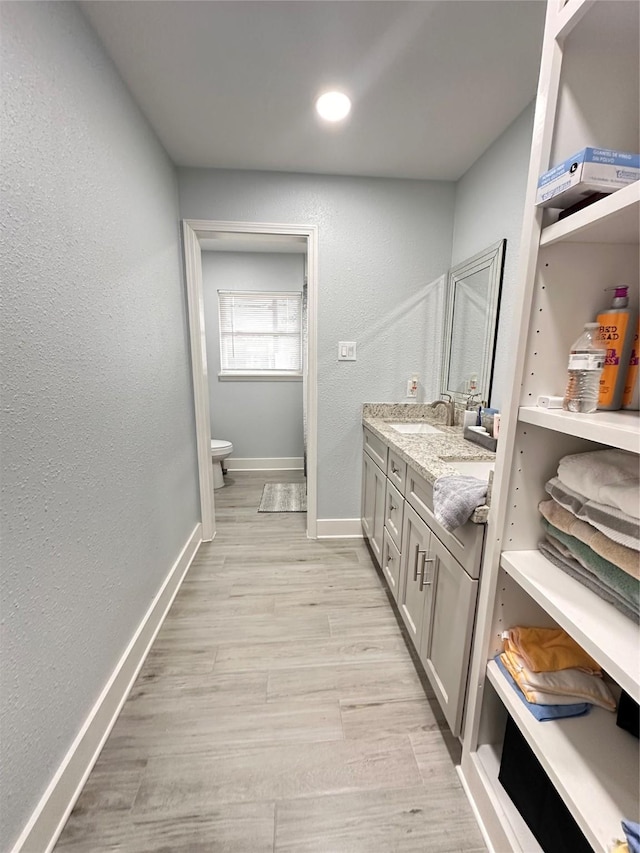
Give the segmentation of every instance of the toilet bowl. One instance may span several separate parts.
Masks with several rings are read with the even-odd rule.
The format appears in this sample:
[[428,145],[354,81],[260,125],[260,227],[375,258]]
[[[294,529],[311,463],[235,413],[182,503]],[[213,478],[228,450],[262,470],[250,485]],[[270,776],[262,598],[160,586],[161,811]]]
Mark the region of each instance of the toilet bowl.
[[211,439],[211,454],[213,469],[213,486],[214,490],[225,486],[221,462],[229,456],[233,451],[233,446],[231,442],[225,440]]

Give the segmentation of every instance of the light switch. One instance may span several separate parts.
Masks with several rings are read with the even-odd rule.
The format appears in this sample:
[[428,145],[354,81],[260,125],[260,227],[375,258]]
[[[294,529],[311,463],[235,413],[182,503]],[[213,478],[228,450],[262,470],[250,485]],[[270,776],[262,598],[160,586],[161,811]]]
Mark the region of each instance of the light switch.
[[356,342],[342,341],[338,345],[338,361],[356,361]]

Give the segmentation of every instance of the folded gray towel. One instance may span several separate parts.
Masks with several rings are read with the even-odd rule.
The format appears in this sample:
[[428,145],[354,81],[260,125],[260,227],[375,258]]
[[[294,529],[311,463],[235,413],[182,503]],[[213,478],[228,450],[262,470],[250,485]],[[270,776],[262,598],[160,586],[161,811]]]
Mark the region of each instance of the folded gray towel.
[[602,585],[613,592],[637,613],[640,613],[640,582],[597,554],[583,542],[553,526],[543,518],[542,523],[548,540],[552,537],[554,546],[565,556],[576,561],[585,569],[592,573]]
[[551,541],[540,541],[538,548],[548,560],[584,586],[590,589],[602,599],[609,603],[628,618],[638,623],[639,619],[638,614],[627,603],[623,601],[611,590],[604,585],[590,572],[573,559],[563,555]]
[[590,524],[616,542],[636,551],[640,551],[640,524],[638,520],[628,515],[621,510],[589,499],[568,487],[557,476],[547,482],[545,488],[552,498],[563,507],[574,514],[578,518]]
[[487,482],[473,477],[457,475],[441,476],[435,481],[433,493],[434,513],[435,517],[446,530],[452,531],[468,521],[476,508],[485,504],[487,492]]

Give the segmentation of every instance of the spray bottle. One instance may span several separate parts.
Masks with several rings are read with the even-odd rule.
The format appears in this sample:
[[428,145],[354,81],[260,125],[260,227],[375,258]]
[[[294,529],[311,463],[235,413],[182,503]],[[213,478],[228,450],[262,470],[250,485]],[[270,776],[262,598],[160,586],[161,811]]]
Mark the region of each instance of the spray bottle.
[[617,410],[621,407],[627,369],[635,330],[631,325],[628,304],[628,286],[621,285],[614,288],[614,296],[610,308],[598,313],[597,320],[600,325],[600,336],[606,347],[605,365],[600,380],[598,403],[598,410]]

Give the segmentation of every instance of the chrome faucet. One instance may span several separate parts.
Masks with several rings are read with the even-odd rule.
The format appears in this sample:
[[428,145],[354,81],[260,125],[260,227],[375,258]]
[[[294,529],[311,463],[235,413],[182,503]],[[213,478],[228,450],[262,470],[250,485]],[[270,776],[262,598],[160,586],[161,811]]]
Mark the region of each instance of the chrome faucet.
[[450,426],[454,426],[455,422],[455,403],[448,394],[449,399],[447,400],[442,399],[431,402],[429,407],[435,408],[440,405],[444,406],[446,414],[445,425]]

